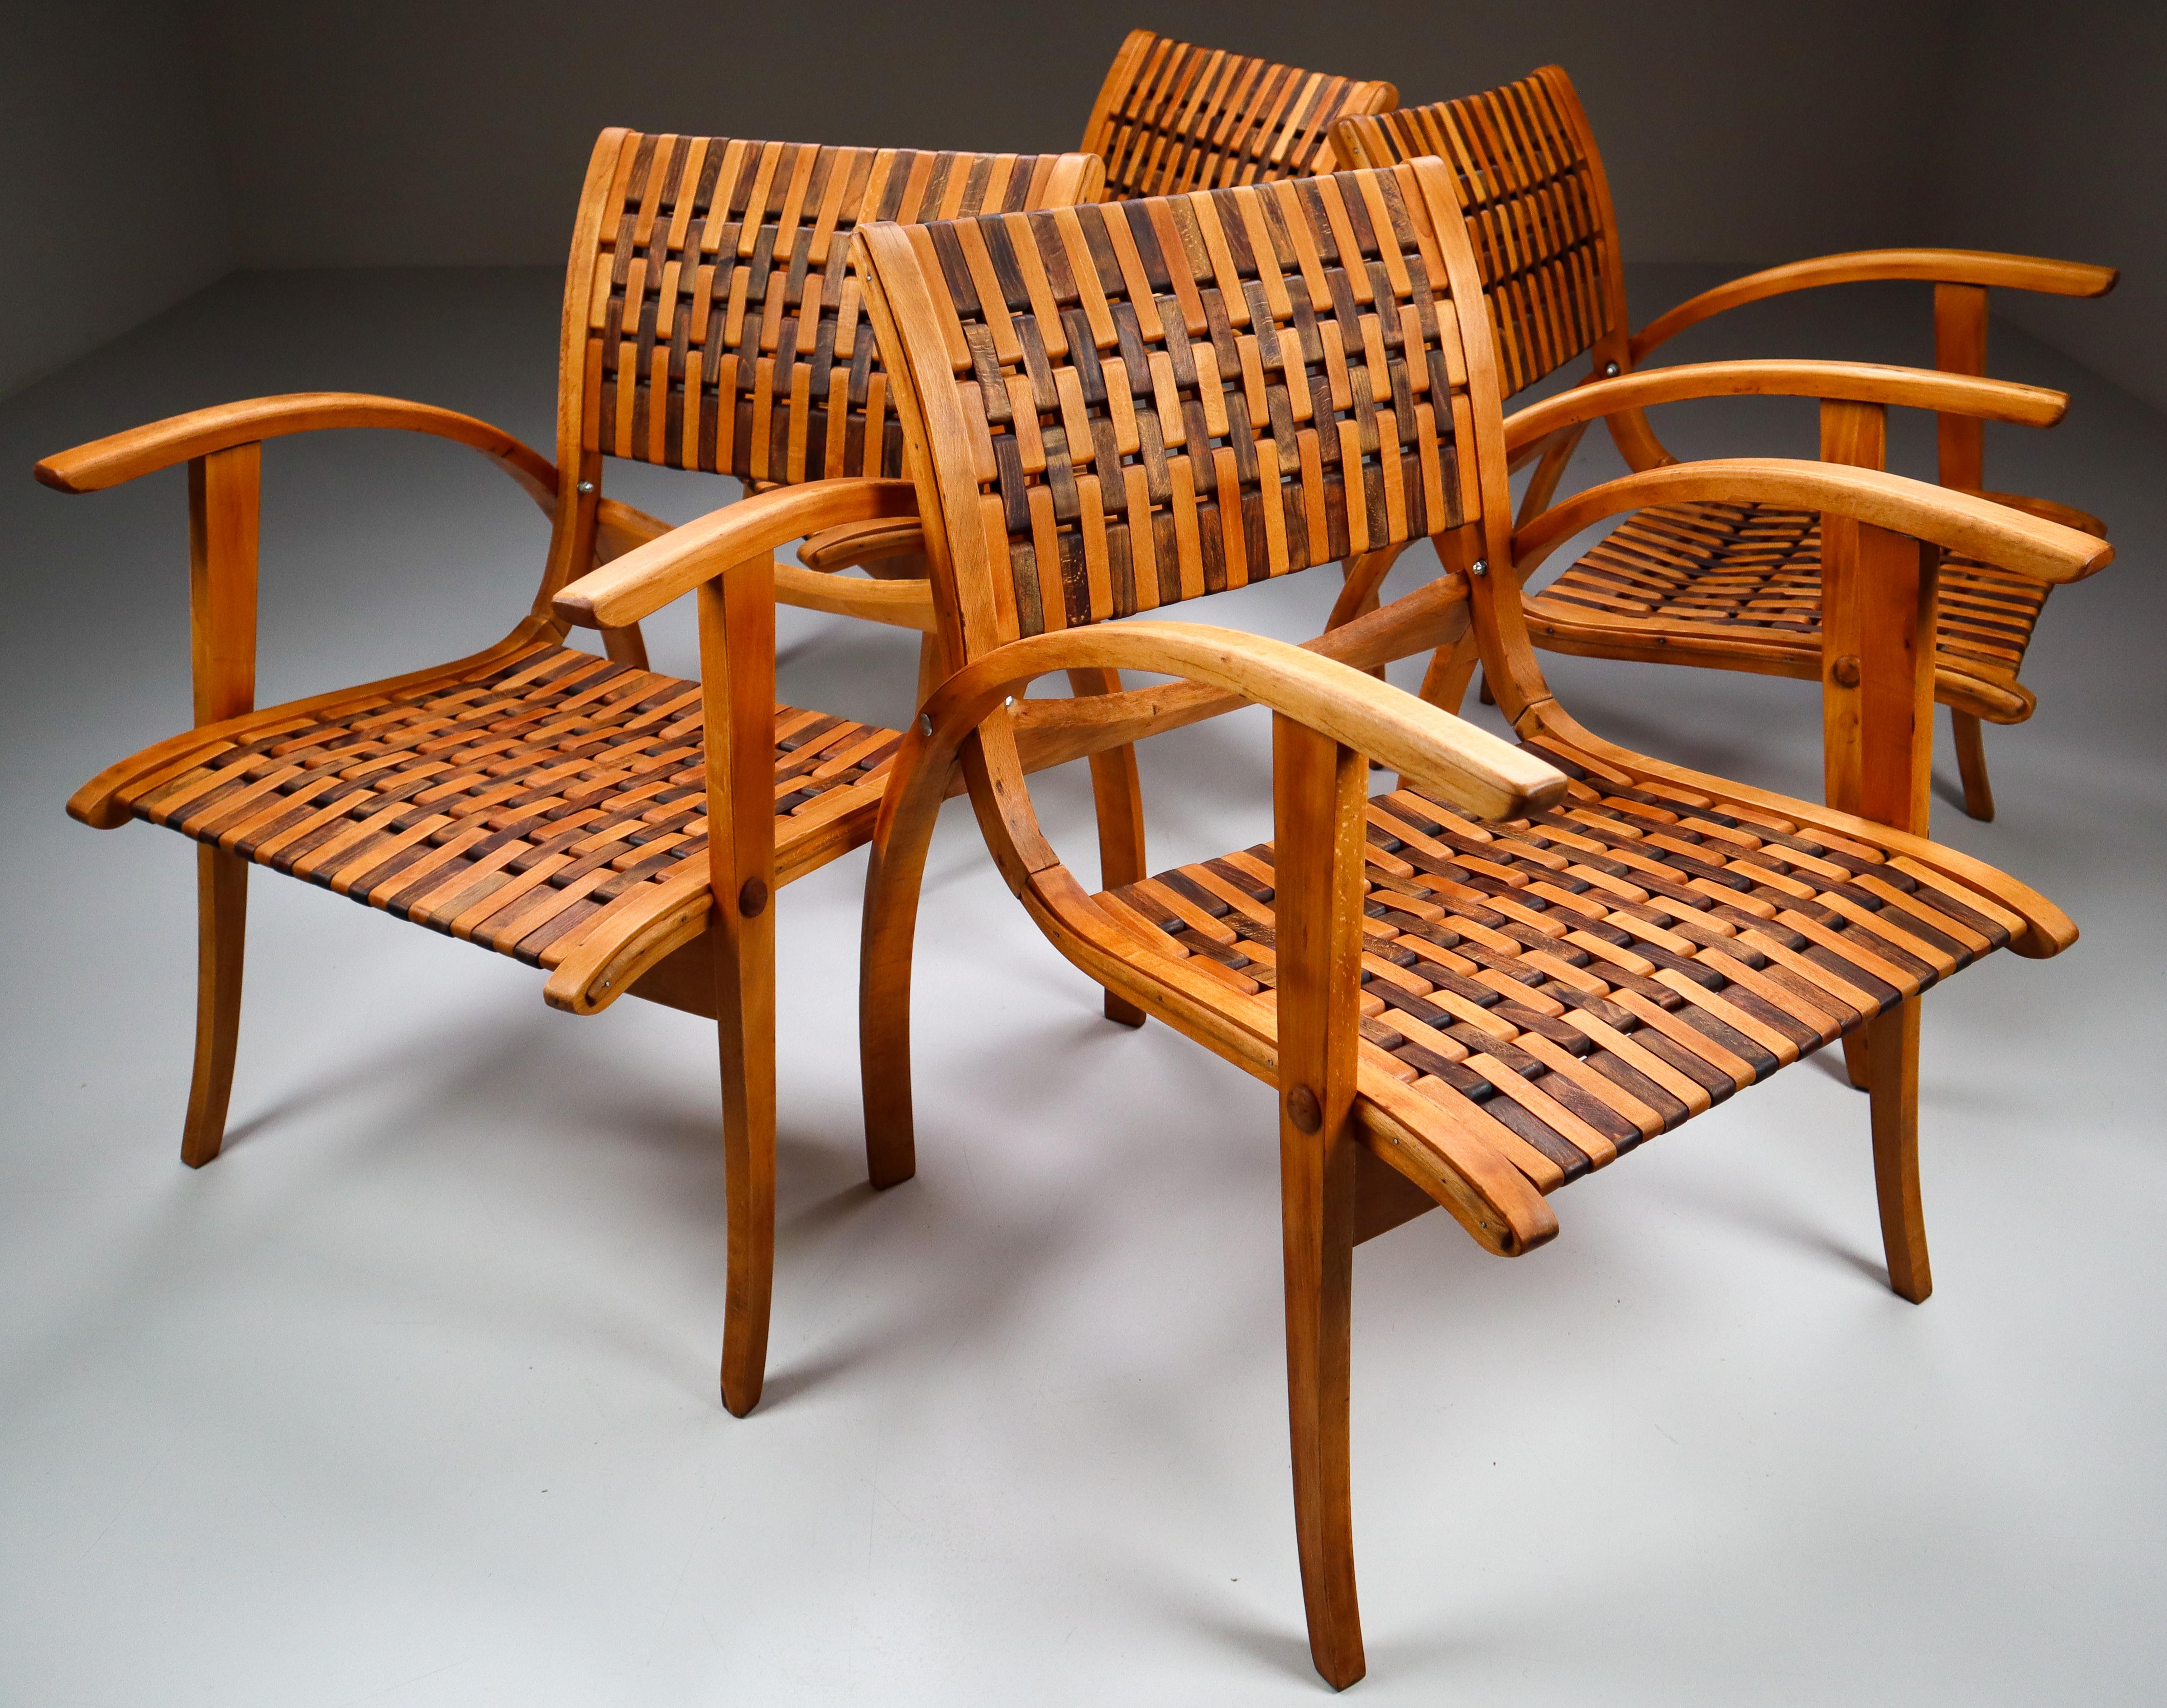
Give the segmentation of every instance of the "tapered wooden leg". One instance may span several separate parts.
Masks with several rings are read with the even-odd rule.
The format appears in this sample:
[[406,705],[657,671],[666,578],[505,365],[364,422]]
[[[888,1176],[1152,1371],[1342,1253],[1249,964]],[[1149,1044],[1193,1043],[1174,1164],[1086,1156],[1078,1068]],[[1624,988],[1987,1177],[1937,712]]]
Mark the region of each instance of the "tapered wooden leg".
[[772,957],[733,952],[728,940],[719,940],[716,952],[718,1029],[723,1095],[726,1182],[727,1288],[721,1386],[725,1406],[741,1417],[756,1405],[763,1384],[772,1293],[776,1180]]
[[233,1074],[241,998],[248,862],[244,857],[199,843],[198,852],[199,953],[198,1015],[193,1071],[182,1147],[182,1160],[190,1167],[200,1167],[217,1157],[221,1149]]
[[[1406,547],[1394,545],[1347,559],[1343,563],[1343,585],[1326,623],[1327,632],[1375,611],[1380,607],[1382,583]],[[1370,666],[1368,673],[1380,680],[1386,679],[1384,666]]]
[[620,627],[604,627],[601,630],[606,656],[614,662],[644,670],[649,669],[649,659],[643,632],[638,622]]
[[1921,1205],[1917,1155],[1917,1113],[1921,999],[1914,997],[1869,1023],[1873,1150],[1880,1217],[1891,1289],[1911,1303],[1923,1303],[1932,1287]]
[[1328,1155],[1311,1140],[1283,1152],[1283,1214],[1291,1457],[1299,1553],[1312,1657],[1319,1674],[1337,1689],[1361,1679],[1365,1670],[1352,1539],[1349,1420],[1351,1290],[1356,1180],[1353,1143],[1335,1145]]
[[1456,716],[1460,711],[1468,685],[1479,662],[1479,642],[1470,623],[1456,640],[1436,648],[1429,661],[1420,690],[1421,699]]
[[1869,1027],[1857,1030],[1845,1036],[1841,1043],[1847,1077],[1853,1089],[1863,1092],[1870,1090],[1870,1053],[1868,1043]]
[[1992,822],[1996,813],[1984,749],[1982,721],[1975,715],[1951,708],[1951,718],[1963,796],[1964,809],[1968,816],[1980,822]]
[[[1099,834],[1102,889],[1112,889],[1147,877],[1145,825],[1139,775],[1133,745],[1126,745],[1092,754],[1089,759]],[[1068,672],[1073,692],[1078,695],[1117,693],[1121,688],[1119,671],[1093,668]],[[1129,1027],[1142,1027],[1147,1017],[1143,1010],[1108,989],[1104,993],[1104,1011],[1108,1019]]]
[[1275,856],[1283,1234],[1292,1474],[1301,1564],[1312,1658],[1320,1674],[1337,1689],[1354,1683],[1365,1672],[1353,1551],[1349,1467],[1350,1304],[1358,1184],[1353,1107],[1357,1072],[1366,765],[1360,755],[1282,717],[1274,719]]
[[723,1404],[735,1415],[749,1414],[759,1399],[763,1383],[772,1288],[775,1192],[774,838],[774,604],[772,575],[734,568],[698,588],[715,992],[726,1176],[727,1291],[721,1382]]

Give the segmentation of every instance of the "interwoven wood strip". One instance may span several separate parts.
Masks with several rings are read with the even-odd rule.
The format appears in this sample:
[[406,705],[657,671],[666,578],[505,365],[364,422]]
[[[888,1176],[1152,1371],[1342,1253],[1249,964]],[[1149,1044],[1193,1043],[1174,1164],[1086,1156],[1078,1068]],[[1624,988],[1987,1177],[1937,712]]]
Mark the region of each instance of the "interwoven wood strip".
[[1340,129],[1343,152],[1367,165],[1381,166],[1424,156],[1438,156],[1449,167],[1491,307],[1503,394],[1508,397],[1591,348],[1613,325],[1619,311],[1605,274],[1616,241],[1614,219],[1578,102],[1563,71],[1548,66],[1519,82],[1461,99],[1348,119]]
[[[1818,657],[1820,643],[1820,548],[1819,514],[1746,505],[1697,505],[1652,508],[1635,514],[1527,603],[1531,620],[1606,624],[1650,636],[1687,627],[1791,641],[1803,654]],[[1937,630],[1937,669],[1996,685],[2029,700],[2015,679],[2049,588],[2045,584],[1952,553],[1942,559]]]
[[1105,199],[1111,201],[1205,189],[1329,171],[1335,163],[1330,140],[1333,125],[1343,116],[1381,111],[1396,103],[1396,93],[1388,82],[1348,79],[1139,33],[1124,48],[1099,98],[1102,111],[1081,145],[1107,162]]
[[[1361,1002],[1364,1061],[1479,1124],[1539,1186],[1575,1178],[1843,1034],[2009,939],[1986,902],[1943,877],[1894,865],[1884,851],[1544,746],[1533,749],[1576,779],[1560,808],[1508,825],[1477,825],[1422,794],[1401,791],[1370,803]],[[1105,892],[1097,899],[1142,939],[1244,992],[1269,997],[1274,985],[1274,853],[1269,843]]]
[[864,220],[948,218],[1043,206],[1061,157],[862,149],[629,133],[623,143],[595,259],[581,399],[585,448],[630,458],[777,483],[900,471],[901,440],[849,262],[850,233]]
[[1008,559],[992,567],[1006,632],[1030,634],[1132,613],[1430,534],[1476,519],[1480,510],[1464,357],[1435,235],[1411,170],[1401,167],[1025,215],[929,225],[912,232],[936,293],[974,450],[990,537]]
[[[700,685],[545,643],[474,674],[400,697],[374,696],[329,714],[299,713],[144,786],[128,804],[135,814],[421,924],[543,966],[553,966],[607,913],[631,912],[707,846]],[[876,796],[898,735],[824,714],[777,706],[775,808],[779,818],[806,812],[831,792],[860,786]]]

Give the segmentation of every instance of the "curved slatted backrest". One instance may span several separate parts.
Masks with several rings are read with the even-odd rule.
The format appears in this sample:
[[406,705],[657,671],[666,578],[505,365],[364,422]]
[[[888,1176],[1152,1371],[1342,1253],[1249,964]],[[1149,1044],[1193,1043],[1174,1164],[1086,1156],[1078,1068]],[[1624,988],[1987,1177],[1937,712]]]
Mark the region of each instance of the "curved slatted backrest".
[[1094,207],[863,231],[868,309],[892,357],[897,399],[921,490],[936,575],[951,563],[965,657],[1013,637],[1136,612],[1507,516],[1494,369],[1484,315],[1459,311],[1481,295],[1474,263],[1440,167],[1426,160],[1407,166]]
[[900,442],[848,262],[850,234],[861,221],[942,219],[1094,199],[1100,180],[1099,163],[1086,156],[983,155],[841,147],[611,131],[599,139],[575,244],[566,308],[564,430],[576,432],[576,450],[777,483],[899,471]]
[[1549,66],[1513,84],[1460,99],[1341,121],[1334,140],[1343,159],[1375,167],[1430,155],[1444,161],[1468,224],[1486,293],[1491,298],[1502,392],[1508,397],[1601,344],[1597,357],[1626,365],[1624,301],[1613,211],[1599,155],[1571,82],[1561,67]]
[[1343,115],[1379,113],[1396,105],[1398,93],[1391,82],[1348,79],[1172,40],[1138,29],[1126,38],[1102,87],[1080,146],[1106,161],[1105,199],[1115,201],[1329,172],[1335,164],[1330,132]]

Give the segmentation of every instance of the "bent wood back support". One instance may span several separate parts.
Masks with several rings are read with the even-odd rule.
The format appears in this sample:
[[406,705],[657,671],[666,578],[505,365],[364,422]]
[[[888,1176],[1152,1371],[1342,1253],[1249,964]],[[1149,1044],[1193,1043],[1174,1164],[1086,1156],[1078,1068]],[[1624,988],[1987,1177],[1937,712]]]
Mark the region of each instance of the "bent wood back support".
[[[1423,537],[1473,529],[1498,502],[1484,481],[1485,462],[1503,464],[1486,336],[1470,353],[1458,302],[1479,297],[1471,261],[1434,162],[1113,204],[899,228],[870,226],[862,241],[881,282],[867,302],[883,341],[909,352],[895,375],[906,440],[919,443],[919,478],[936,479],[965,658],[1009,639],[1135,613]],[[1441,234],[1433,204],[1440,197],[1451,231]],[[1476,449],[1476,421],[1487,420],[1485,449]]]
[[1562,68],[1550,65],[1512,84],[1460,99],[1342,120],[1335,130],[1338,150],[1350,163],[1380,167],[1430,155],[1444,161],[1470,237],[1491,312],[1502,393],[1508,398],[1582,355],[1595,352],[1597,368],[1614,360],[1621,373],[1630,366],[1624,295],[1614,213],[1599,153],[1572,84]]
[[1389,82],[1349,79],[1173,40],[1139,29],[1131,32],[1115,56],[1087,124],[1082,150],[1103,157],[1108,172],[1104,197],[1109,202],[1325,172],[1335,166],[1332,129],[1343,116],[1381,112],[1397,104],[1397,92]]
[[849,254],[852,231],[863,221],[944,219],[1094,200],[1103,178],[1100,163],[1086,155],[966,154],[660,135],[617,129],[603,131],[591,156],[569,262],[562,340],[559,424],[559,468],[580,470],[559,494],[559,538],[542,604],[589,561],[605,455],[769,484],[898,472],[901,448],[879,360],[864,326]]

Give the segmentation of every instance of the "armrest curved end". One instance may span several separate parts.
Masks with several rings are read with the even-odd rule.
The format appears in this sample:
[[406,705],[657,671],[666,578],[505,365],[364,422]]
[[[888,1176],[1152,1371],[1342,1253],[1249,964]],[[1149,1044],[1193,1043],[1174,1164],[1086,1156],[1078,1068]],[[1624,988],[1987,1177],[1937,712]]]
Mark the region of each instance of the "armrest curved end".
[[557,594],[552,606],[559,618],[582,626],[619,627],[632,624],[734,564],[766,556],[787,542],[845,523],[916,516],[916,489],[909,481],[844,479],[772,489],[728,505],[638,546],[570,584]]
[[94,484],[82,483],[70,472],[72,452],[63,452],[37,462],[32,471],[34,478],[41,484],[57,491],[70,494],[81,494],[98,489]]
[[554,500],[557,481],[554,465],[513,436],[475,418],[432,405],[374,394],[324,392],[273,395],[197,410],[99,438],[45,458],[35,467],[36,479],[56,489],[77,493],[103,489],[192,459],[263,439],[337,428],[379,428],[416,431],[464,444],[495,461],[546,508]]

